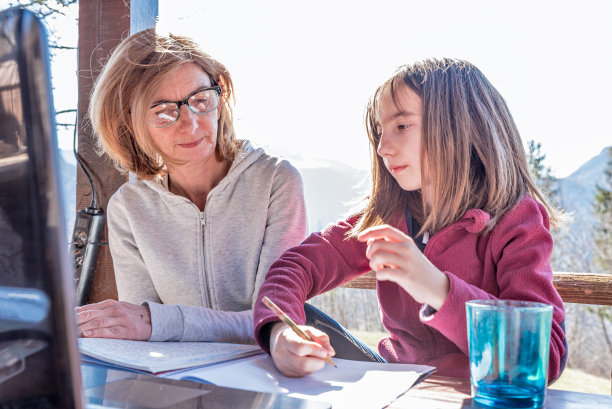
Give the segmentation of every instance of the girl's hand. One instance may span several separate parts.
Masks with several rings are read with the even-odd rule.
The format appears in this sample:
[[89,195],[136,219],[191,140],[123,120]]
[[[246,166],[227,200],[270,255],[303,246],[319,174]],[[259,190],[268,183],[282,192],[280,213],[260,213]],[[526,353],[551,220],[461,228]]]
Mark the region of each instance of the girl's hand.
[[370,261],[370,266],[376,273],[377,280],[389,280],[398,284],[418,302],[427,304],[437,310],[441,308],[447,298],[450,284],[447,276],[434,266],[422,253],[411,238],[399,230],[388,225],[370,227],[358,235],[358,241],[367,242],[366,255]]
[[325,357],[332,356],[336,353],[332,348],[327,334],[312,327],[304,326],[299,327],[314,340],[308,341],[303,339],[298,335],[288,326],[281,322],[277,322],[272,329],[270,339],[270,349],[272,358],[278,370],[287,377],[300,377],[311,374],[323,368],[326,364]]
[[149,307],[113,300],[106,300],[99,303],[91,304],[76,308],[76,317],[79,337],[98,338],[110,338],[136,340],[147,340],[150,338],[152,329]]

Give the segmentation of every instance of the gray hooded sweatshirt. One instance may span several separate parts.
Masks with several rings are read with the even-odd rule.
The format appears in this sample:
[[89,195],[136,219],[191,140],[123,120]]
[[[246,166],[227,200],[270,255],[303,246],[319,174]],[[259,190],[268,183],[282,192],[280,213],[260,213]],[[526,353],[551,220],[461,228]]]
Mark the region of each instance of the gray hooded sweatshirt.
[[270,265],[288,248],[300,244],[307,234],[307,220],[301,175],[288,161],[267,155],[261,148],[255,148],[247,141],[241,141],[241,146],[228,173],[208,195],[204,211],[200,212],[196,205],[187,198],[173,194],[167,189],[167,177],[162,181],[139,180],[126,183],[111,197],[108,207],[109,244],[113,260],[119,300],[137,304],[148,304],[151,313],[152,329],[150,341],[204,341],[254,343],[252,306]]

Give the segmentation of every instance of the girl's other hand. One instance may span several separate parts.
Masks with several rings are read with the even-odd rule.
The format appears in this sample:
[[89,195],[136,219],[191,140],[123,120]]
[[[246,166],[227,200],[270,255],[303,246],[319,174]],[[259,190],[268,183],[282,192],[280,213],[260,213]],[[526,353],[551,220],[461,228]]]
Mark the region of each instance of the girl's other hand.
[[109,299],[99,303],[86,305],[75,309],[78,328],[78,335],[81,337],[94,338],[108,338],[138,340],[149,340],[152,330],[150,312],[147,306],[143,306]]
[[358,235],[358,241],[367,242],[366,255],[370,261],[370,266],[376,273],[377,280],[389,280],[398,284],[418,302],[427,304],[437,310],[441,308],[447,298],[450,284],[447,276],[434,266],[423,254],[414,243],[413,239],[394,227],[387,225],[370,227]]
[[308,341],[303,339],[298,335],[288,326],[281,322],[277,322],[272,329],[270,339],[270,349],[272,358],[278,370],[287,377],[300,377],[311,374],[323,368],[326,364],[325,357],[335,355],[335,351],[332,348],[327,334],[312,327],[306,326],[300,326],[301,329],[311,337],[314,341]]

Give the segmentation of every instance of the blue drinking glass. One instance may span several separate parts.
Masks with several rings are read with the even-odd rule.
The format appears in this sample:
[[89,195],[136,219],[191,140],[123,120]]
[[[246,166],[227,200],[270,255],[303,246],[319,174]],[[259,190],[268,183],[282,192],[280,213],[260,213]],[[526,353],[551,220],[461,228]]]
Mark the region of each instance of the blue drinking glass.
[[480,405],[499,408],[538,408],[544,406],[547,384],[551,326],[553,306],[541,303],[506,300],[475,300],[466,303],[466,307],[471,386],[473,399]]

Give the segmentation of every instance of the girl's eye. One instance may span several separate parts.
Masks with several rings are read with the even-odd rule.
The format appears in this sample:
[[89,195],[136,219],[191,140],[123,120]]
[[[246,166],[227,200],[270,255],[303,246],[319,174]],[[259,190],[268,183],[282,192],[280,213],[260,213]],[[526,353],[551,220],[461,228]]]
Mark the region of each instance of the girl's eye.
[[398,124],[398,129],[401,130],[405,130],[409,128],[411,126],[408,124],[400,124],[399,126]]

